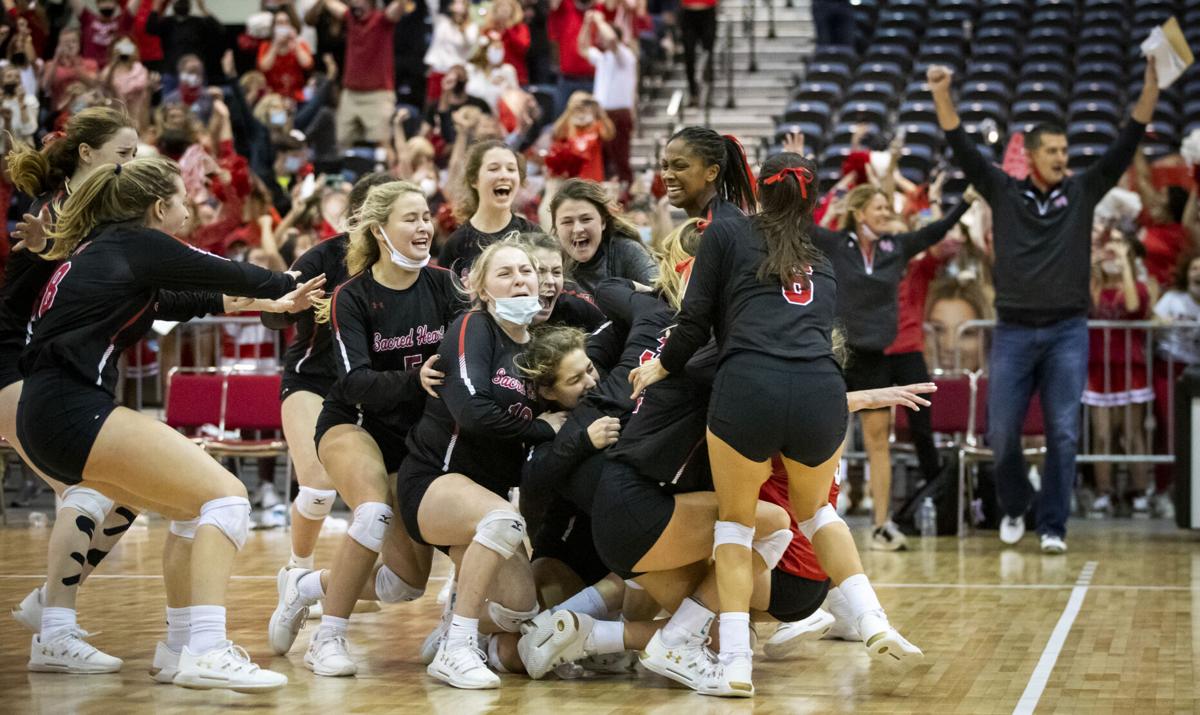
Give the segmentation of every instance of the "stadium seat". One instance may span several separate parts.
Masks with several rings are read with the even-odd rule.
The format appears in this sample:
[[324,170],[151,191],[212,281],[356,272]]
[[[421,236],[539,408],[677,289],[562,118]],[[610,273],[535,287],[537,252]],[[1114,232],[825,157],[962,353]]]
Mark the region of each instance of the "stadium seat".
[[1013,104],[1010,118],[1013,123],[1035,122],[1063,122],[1063,110],[1061,104],[1054,102],[1042,102],[1020,101]]
[[927,101],[906,101],[901,104],[898,113],[898,119],[902,122],[929,122],[936,123],[937,119],[936,112],[932,100]]
[[1071,169],[1076,170],[1084,169],[1092,163],[1107,149],[1107,145],[1095,144],[1071,144],[1068,148],[1068,165]]
[[866,101],[877,101],[886,104],[893,104],[896,98],[896,91],[894,86],[890,84],[867,81],[859,81],[852,84],[845,95],[845,102]]
[[1005,84],[994,81],[978,81],[966,83],[960,89],[961,102],[986,102],[1007,103],[1012,95],[1009,89]]
[[1116,125],[1121,118],[1121,113],[1116,104],[1110,101],[1096,100],[1079,100],[1069,103],[1067,113],[1069,121],[1087,121],[1108,122]]
[[814,155],[818,155],[824,144],[825,133],[823,128],[815,124],[807,122],[785,122],[777,125],[774,136],[774,144],[782,144],[790,134],[797,133],[804,135],[805,148]]
[[165,423],[199,444],[203,442],[199,429],[205,425],[218,426],[221,422],[224,376],[214,368],[183,368],[175,367],[168,372],[164,400]]
[[863,64],[855,74],[856,81],[865,81],[889,84],[896,91],[902,86],[907,75],[899,64],[892,62],[877,62]]
[[843,105],[839,117],[840,121],[867,122],[877,125],[882,125],[886,123],[888,118],[888,109],[882,102],[868,101],[859,101],[857,102],[849,102]]
[[1093,62],[1104,62],[1120,64],[1124,61],[1124,55],[1119,45],[1099,42],[1094,42],[1087,44],[1082,44],[1076,54],[1076,62],[1081,65]]
[[1074,38],[1070,30],[1067,26],[1040,26],[1032,29],[1028,34],[1028,41],[1032,43],[1047,43],[1056,44],[1065,47],[1071,47],[1074,43]]
[[1062,101],[1067,95],[1064,86],[1056,82],[1026,81],[1018,84],[1013,97],[1016,101]]
[[981,63],[968,63],[965,73],[966,81],[970,82],[989,81],[994,81],[1009,85],[1014,82],[1016,76],[1011,66],[1003,63],[990,61]]
[[878,44],[872,43],[863,57],[863,61],[868,63],[877,62],[894,63],[902,67],[910,65],[912,61],[912,50],[903,44],[884,43]]
[[[278,397],[281,379],[281,374],[236,373],[227,374],[221,429],[222,434],[233,431],[281,432],[282,428],[280,405]],[[264,438],[221,439],[206,441],[205,448],[209,453],[219,457],[258,457],[283,456],[287,454],[286,443],[278,436]]]
[[1011,65],[1019,56],[1017,43],[993,40],[977,42],[971,49],[971,63],[998,63],[1006,66],[1006,75],[1011,73]]
[[784,121],[793,122],[808,122],[823,128],[827,126],[832,115],[831,106],[825,102],[800,100],[792,102],[786,108],[783,117]]
[[914,179],[907,173],[903,174],[917,183],[923,183],[928,176],[934,164],[934,153],[931,147],[919,144],[907,144],[902,148],[898,164],[900,169],[904,172],[909,172],[920,177],[919,179]]
[[1114,81],[1090,81],[1088,82],[1078,82],[1073,85],[1071,93],[1072,102],[1078,101],[1107,102],[1120,102],[1121,92],[1118,84]]
[[1072,74],[1065,65],[1058,63],[1041,62],[1022,65],[1019,75],[1019,81],[1051,81],[1066,84]]
[[832,83],[844,88],[849,82],[852,73],[847,64],[831,62],[813,63],[808,67],[805,78],[809,81]]
[[831,106],[840,101],[843,89],[839,84],[831,82],[805,81],[794,91],[792,97],[793,101],[812,101],[823,102]]
[[1043,43],[1028,43],[1023,50],[1023,63],[1066,63],[1070,57],[1067,45]]
[[[860,122],[850,120],[840,122],[826,131],[827,143],[831,145],[844,144],[850,145],[856,128]],[[865,137],[868,141],[871,137],[877,137],[881,135],[881,124],[870,122],[866,122],[867,130]]]
[[1107,122],[1083,122],[1073,121],[1066,127],[1068,140],[1071,144],[1109,144],[1117,138],[1118,130],[1115,124]]
[[994,101],[975,101],[960,104],[958,109],[959,115],[964,122],[979,122],[989,119],[999,122],[1004,121],[1009,114],[1001,103]]
[[920,100],[931,101],[932,99],[928,84],[924,79],[917,79],[909,82],[904,89],[903,98],[906,100]]
[[809,64],[834,63],[841,63],[848,67],[854,64],[858,61],[858,55],[852,48],[843,46],[833,45],[817,47],[809,61]]
[[912,122],[902,122],[897,125],[897,132],[904,131],[904,141],[906,145],[917,144],[927,146],[935,150],[941,146],[944,141],[942,132],[936,123],[916,121]]

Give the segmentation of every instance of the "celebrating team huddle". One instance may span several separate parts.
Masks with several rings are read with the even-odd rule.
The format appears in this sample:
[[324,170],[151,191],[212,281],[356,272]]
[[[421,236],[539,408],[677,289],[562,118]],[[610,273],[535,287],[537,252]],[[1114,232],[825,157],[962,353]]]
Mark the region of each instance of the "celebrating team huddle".
[[[8,162],[17,187],[39,199],[19,229],[24,242],[8,264],[0,311],[0,432],[62,497],[44,584],[13,611],[32,632],[30,670],[78,673],[116,672],[123,662],[90,646],[76,623],[75,592],[143,509],[171,519],[163,560],[167,629],[154,654],[152,677],[185,687],[257,692],[283,687],[287,676],[258,667],[226,634],[226,590],[234,557],[247,540],[251,510],[244,485],[185,436],[146,415],[114,404],[118,356],[159,320],[180,320],[235,310],[258,310],[267,327],[297,329],[286,357],[281,391],[283,426],[301,488],[292,505],[291,560],[278,571],[278,604],[258,633],[279,656],[292,652],[302,624],[319,607],[321,621],[303,650],[303,664],[318,676],[353,676],[351,616],[358,601],[414,601],[426,592],[436,548],[455,564],[442,620],[420,649],[429,676],[461,689],[499,688],[502,674],[630,673],[635,663],[708,696],[752,697],[753,621],[783,623],[762,649],[768,657],[788,657],[800,643],[826,635],[859,641],[882,666],[909,668],[924,657],[889,621],[862,567],[851,533],[833,505],[848,411],[926,404],[932,384],[846,391],[836,317],[855,286],[838,268],[844,236],[816,228],[812,212],[820,199],[813,162],[789,151],[770,157],[754,178],[737,141],[700,126],[681,129],[665,147],[662,170],[668,201],[689,216],[649,252],[592,181],[568,180],[550,202],[553,236],[512,212],[513,198],[524,179],[523,158],[499,141],[474,145],[465,162],[466,219],[433,264],[434,221],[421,188],[380,173],[360,178],[349,198],[348,231],[307,250],[286,273],[208,255],[173,237],[188,217],[180,168],[171,160],[131,158],[137,132],[113,109],[86,109],[72,117],[63,137],[41,151],[15,149]],[[316,567],[315,544],[338,496],[354,514],[331,563]],[[961,211],[918,235],[894,237],[905,259],[948,231]]]

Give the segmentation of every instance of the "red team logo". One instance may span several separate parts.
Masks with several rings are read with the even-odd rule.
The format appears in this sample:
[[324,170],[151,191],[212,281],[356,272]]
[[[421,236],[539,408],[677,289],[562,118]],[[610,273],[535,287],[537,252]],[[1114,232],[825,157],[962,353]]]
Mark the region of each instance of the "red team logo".
[[[786,301],[794,305],[803,306],[809,305],[813,299],[814,285],[811,279],[801,280],[801,276],[795,275],[790,285],[784,285],[781,290]],[[804,273],[808,276],[812,276],[813,270],[811,266],[806,266]]]

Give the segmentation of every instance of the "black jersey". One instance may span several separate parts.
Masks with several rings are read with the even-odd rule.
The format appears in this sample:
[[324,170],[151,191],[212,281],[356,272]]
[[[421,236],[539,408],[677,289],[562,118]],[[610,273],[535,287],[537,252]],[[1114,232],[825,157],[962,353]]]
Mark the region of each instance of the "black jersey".
[[[60,264],[49,281],[34,312],[31,339],[21,358],[21,369],[26,375],[41,369],[60,369],[113,394],[118,375],[117,364],[121,352],[141,338],[155,319],[180,320],[222,310],[220,293],[261,298],[277,298],[296,287],[291,275],[269,271],[246,263],[233,262],[193,247],[163,232],[124,222],[97,228],[73,255]],[[213,292],[187,292],[206,289]]]
[[[606,326],[589,336],[588,354],[593,363],[602,366],[605,373],[596,390],[610,399],[626,404],[631,410],[629,374],[633,369],[657,356],[662,349],[668,329],[675,321],[675,312],[654,293],[635,291],[630,281],[610,280],[601,284],[598,294],[604,304],[614,310],[614,325]],[[617,340],[618,330],[615,324],[618,319],[630,325],[622,343]]]
[[831,338],[837,299],[837,282],[828,259],[821,257],[790,285],[783,285],[777,279],[759,280],[757,273],[766,255],[763,239],[750,217],[716,220],[704,233],[676,327],[662,352],[662,364],[670,372],[681,370],[693,353],[709,340],[710,328],[715,332],[723,359],[736,352],[749,351],[786,359],[815,359],[832,356]]
[[[3,283],[0,287],[0,359],[15,365],[21,351],[28,341],[28,326],[33,310],[42,290],[61,262],[45,260],[27,249],[10,253],[5,269]],[[47,193],[35,199],[28,211],[36,216],[45,207],[49,206],[52,222],[56,214],[55,205],[65,194],[61,191],[54,194]]]
[[575,293],[566,290],[556,298],[555,306],[546,322],[549,325],[558,325],[574,327],[589,333],[599,328],[606,320],[604,313],[591,301]]
[[513,214],[509,223],[500,231],[489,233],[481,231],[468,220],[452,233],[439,253],[438,264],[449,269],[461,279],[465,279],[475,260],[486,247],[504,238],[512,232],[540,231],[540,228],[523,217]]
[[705,227],[713,222],[717,220],[728,218],[740,218],[747,215],[739,206],[716,195],[710,202],[703,213],[702,219]]
[[409,458],[445,473],[461,473],[498,494],[507,495],[508,488],[518,485],[526,446],[554,439],[555,432],[548,423],[535,419],[537,401],[530,383],[522,377],[514,361],[524,348],[509,337],[487,311],[472,311],[462,315],[451,324],[439,351],[439,363],[445,367],[445,383],[439,391],[440,399],[427,401],[424,415],[408,435]]
[[595,254],[588,262],[576,265],[571,272],[572,277],[586,290],[594,292],[602,281],[611,278],[625,278],[647,285],[653,283],[658,273],[656,262],[637,238],[621,235],[614,235],[602,241]]
[[[269,328],[280,330],[294,323],[296,327],[295,337],[284,353],[284,373],[290,375],[298,375],[331,382],[338,376],[332,353],[332,335],[329,323],[316,323],[314,309],[309,309],[298,313],[262,313],[262,322]],[[335,288],[348,278],[345,262],[345,256],[349,241],[347,233],[332,237],[312,247],[296,260],[291,270],[299,272],[298,282],[305,282],[323,274],[326,278],[326,296],[330,296]]]
[[423,410],[425,393],[420,383],[419,367],[437,352],[447,327],[463,306],[449,271],[434,266],[421,270],[412,286],[403,290],[392,289],[377,282],[369,268],[352,277],[336,289],[332,300],[331,321],[335,353],[333,360],[338,377],[325,401],[355,410],[403,434],[418,420]]

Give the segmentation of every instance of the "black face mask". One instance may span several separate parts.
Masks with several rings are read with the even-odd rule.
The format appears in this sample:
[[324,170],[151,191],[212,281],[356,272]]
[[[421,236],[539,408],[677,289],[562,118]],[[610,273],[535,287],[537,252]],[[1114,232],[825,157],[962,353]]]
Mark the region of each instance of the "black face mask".
[[118,56],[118,60],[122,62],[127,62],[131,61],[132,57],[129,55],[125,55],[123,54]]
[[6,83],[0,86],[6,95],[10,95],[15,94],[17,89],[18,85],[17,83]]
[[173,6],[174,12],[176,15],[183,16],[189,15],[191,10],[191,4],[190,0],[177,0]]
[[15,65],[22,66],[26,65],[27,59],[25,53],[16,53],[12,56],[11,60]]
[[102,8],[98,8],[99,14],[106,18],[110,18],[116,13],[116,8],[112,7],[106,7]]
[[361,19],[367,14],[367,9],[363,7],[355,6],[350,9],[352,13],[357,19]]

